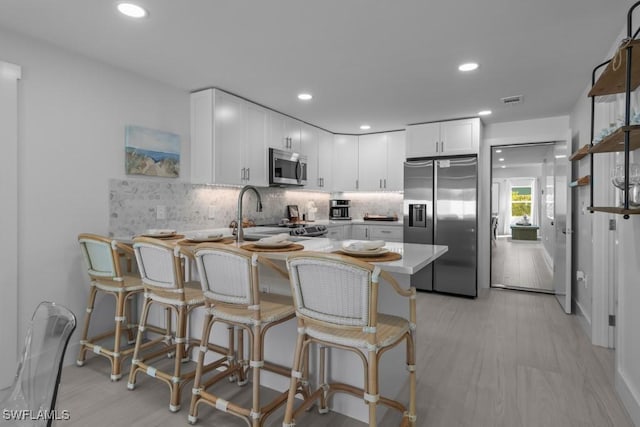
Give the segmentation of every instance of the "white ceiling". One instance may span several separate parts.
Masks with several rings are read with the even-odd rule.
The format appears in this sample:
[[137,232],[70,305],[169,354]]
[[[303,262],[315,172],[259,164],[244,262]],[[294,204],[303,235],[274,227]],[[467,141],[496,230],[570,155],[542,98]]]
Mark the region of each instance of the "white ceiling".
[[[532,145],[526,145],[503,147],[492,147],[492,168],[497,169],[505,165],[507,169],[512,168],[518,169],[523,167],[542,166],[545,161],[554,161],[554,144],[534,144]],[[501,157],[505,161],[498,161]],[[498,154],[496,150],[502,150]]]
[[[631,0],[434,0],[321,0],[216,1],[208,0],[139,0],[151,15],[140,22],[117,14],[114,0],[1,0],[0,5],[0,28],[25,34],[189,91],[216,86],[337,133],[360,133],[359,124],[370,123],[370,132],[403,128],[405,124],[473,116],[481,109],[491,109],[495,113],[482,121],[489,123],[568,114],[588,83],[592,67],[602,61],[623,27]],[[474,74],[461,75],[456,66],[471,59],[482,64]],[[524,104],[517,106],[501,106],[498,98],[524,94]],[[297,100],[296,93],[309,90],[315,98],[306,104]]]

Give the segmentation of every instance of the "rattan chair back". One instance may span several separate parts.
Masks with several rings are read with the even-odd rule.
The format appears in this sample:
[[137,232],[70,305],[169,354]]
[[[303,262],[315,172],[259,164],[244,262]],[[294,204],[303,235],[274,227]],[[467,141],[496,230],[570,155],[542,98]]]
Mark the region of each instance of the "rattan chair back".
[[105,279],[117,280],[122,277],[116,245],[110,238],[94,234],[84,233],[79,235],[78,239],[84,259],[86,263],[88,273],[91,278],[96,280]]
[[303,252],[289,257],[287,262],[295,307],[297,314],[309,319],[338,325],[358,327],[372,326],[372,311],[376,310],[375,296],[372,292],[372,281],[376,281],[379,273],[372,265],[351,258],[338,255],[308,252]]
[[219,302],[249,306],[259,304],[257,266],[257,255],[241,249],[219,244],[208,244],[196,246],[195,255],[196,263],[204,296],[211,302]]
[[159,239],[143,237],[134,238],[133,246],[141,278],[146,288],[178,293],[182,293],[184,288],[184,276],[179,248]]

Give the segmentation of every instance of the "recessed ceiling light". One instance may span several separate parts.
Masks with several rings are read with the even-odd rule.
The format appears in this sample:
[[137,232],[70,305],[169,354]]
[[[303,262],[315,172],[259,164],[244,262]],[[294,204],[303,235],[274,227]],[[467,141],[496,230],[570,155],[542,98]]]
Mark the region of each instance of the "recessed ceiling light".
[[565,158],[568,156],[564,155],[555,155],[556,160],[557,159]]
[[501,168],[506,168],[506,166],[504,165],[502,165]]
[[478,111],[478,115],[482,116],[491,115],[492,113],[492,111],[490,110],[483,110],[479,112]]
[[500,153],[503,151],[500,149],[496,149],[495,151],[496,153]]
[[499,162],[500,160],[501,162],[505,160],[504,158],[499,158]]
[[372,127],[370,125],[364,124],[360,126],[360,129],[363,130],[368,130]]
[[119,3],[117,6],[118,11],[125,15],[129,17],[136,18],[142,18],[147,16],[148,12],[142,7],[132,3]]
[[469,62],[471,63],[466,63],[462,64],[458,67],[459,71],[467,72],[469,71],[473,71],[477,69],[479,65],[477,63]]
[[307,93],[302,93],[298,94],[298,99],[303,100],[310,100],[314,97],[311,94]]

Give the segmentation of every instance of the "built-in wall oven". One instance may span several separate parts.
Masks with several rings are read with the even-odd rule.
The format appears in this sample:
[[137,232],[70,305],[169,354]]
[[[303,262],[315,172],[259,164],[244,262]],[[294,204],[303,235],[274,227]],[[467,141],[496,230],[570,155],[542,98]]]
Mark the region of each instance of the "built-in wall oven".
[[307,157],[298,153],[290,152],[272,148],[269,148],[269,186],[302,186],[307,184]]

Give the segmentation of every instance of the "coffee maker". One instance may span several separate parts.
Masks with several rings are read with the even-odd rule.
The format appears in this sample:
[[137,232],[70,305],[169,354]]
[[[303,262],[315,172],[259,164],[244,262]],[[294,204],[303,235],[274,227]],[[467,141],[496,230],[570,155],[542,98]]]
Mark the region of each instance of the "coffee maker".
[[332,220],[352,220],[349,214],[350,204],[350,200],[336,199],[332,199],[330,202],[329,210],[330,208],[329,217]]

